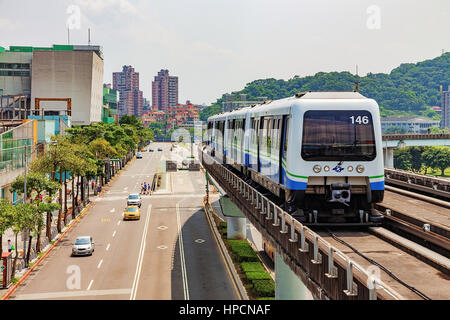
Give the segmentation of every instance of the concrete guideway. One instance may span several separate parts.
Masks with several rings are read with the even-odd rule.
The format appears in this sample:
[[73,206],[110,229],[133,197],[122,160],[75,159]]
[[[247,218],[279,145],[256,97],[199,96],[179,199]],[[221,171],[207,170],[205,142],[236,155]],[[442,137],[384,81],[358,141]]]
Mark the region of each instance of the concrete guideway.
[[[95,200],[95,205],[66,236],[13,294],[10,299],[186,299],[239,299],[225,267],[203,211],[204,182],[199,172],[172,172],[174,183],[172,194],[149,196],[142,196],[141,219],[136,221],[123,221],[122,212],[126,204],[125,199],[130,192],[139,192],[141,182],[150,183],[162,156],[169,156],[169,145],[154,143],[152,147],[164,146],[164,152],[143,153],[143,159],[137,159],[123,172],[103,195]],[[76,237],[82,235],[91,235],[95,242],[95,251],[92,256],[82,257],[71,257],[71,247]],[[175,183],[179,177],[183,180],[182,184]]]

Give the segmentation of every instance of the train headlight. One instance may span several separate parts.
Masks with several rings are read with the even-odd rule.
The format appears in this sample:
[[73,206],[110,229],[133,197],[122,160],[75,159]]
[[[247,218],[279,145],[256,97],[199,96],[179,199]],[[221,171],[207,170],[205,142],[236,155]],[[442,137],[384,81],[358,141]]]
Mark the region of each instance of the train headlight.
[[364,167],[363,165],[359,165],[356,167],[356,171],[359,173],[363,173],[365,168]]
[[348,166],[347,168],[348,172],[352,172],[354,170],[353,166]]
[[325,172],[327,172],[331,169],[330,168],[327,164],[326,166],[323,167],[325,168],[323,168]]
[[314,165],[313,170],[315,173],[319,173],[321,170],[321,166],[319,165]]

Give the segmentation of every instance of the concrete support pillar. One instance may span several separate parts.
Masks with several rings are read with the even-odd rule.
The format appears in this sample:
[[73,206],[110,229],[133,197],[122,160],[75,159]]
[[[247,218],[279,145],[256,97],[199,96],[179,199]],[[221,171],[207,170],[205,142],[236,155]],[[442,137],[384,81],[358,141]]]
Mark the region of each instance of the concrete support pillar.
[[244,217],[232,217],[228,216],[227,218],[226,216],[227,222],[227,238],[230,239],[246,239],[246,233],[247,219]]
[[394,168],[394,148],[385,148],[383,149],[384,163],[384,167],[389,168]]
[[277,253],[275,253],[275,300],[313,300],[312,294],[302,282],[299,278],[289,267],[283,260],[281,256]]

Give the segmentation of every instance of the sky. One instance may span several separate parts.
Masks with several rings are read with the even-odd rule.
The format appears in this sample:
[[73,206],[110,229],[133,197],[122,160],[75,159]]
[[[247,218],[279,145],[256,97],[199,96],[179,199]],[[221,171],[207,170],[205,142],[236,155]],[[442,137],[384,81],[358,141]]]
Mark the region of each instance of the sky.
[[0,0],[0,45],[7,48],[12,45],[47,46],[68,43],[67,29],[70,28],[70,44],[88,44],[88,28],[91,28],[91,44],[104,46],[104,83],[112,83],[112,72],[121,71],[123,65],[132,65],[140,75],[140,88],[147,99],[151,99],[151,82],[159,69],[168,69],[171,75],[179,76],[179,104],[189,100],[197,104],[211,104],[224,93],[240,90],[249,82],[263,78],[289,79],[296,75],[301,76],[313,75],[318,72],[347,71],[354,73],[358,64],[359,75],[382,72],[387,73],[402,63],[412,63],[434,58],[450,50],[450,0],[211,0]]

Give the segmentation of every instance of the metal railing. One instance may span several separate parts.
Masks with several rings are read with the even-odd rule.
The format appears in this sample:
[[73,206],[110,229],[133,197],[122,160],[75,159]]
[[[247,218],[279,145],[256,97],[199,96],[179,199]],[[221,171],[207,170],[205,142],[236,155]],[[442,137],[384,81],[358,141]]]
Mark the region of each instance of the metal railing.
[[385,168],[385,174],[386,182],[423,191],[432,193],[446,197],[450,199],[450,180],[442,178],[425,175],[397,169],[393,169]]
[[[376,300],[379,294],[384,293],[393,299],[400,300],[405,298],[380,280],[376,278],[360,265],[348,257],[313,231],[295,219],[281,208],[225,167],[210,156],[204,151],[203,155],[202,161],[207,170],[217,174],[233,189],[239,197],[254,207],[253,214],[256,219],[264,219],[268,222],[272,222],[272,226],[280,226],[280,233],[289,235],[289,242],[294,243],[299,243],[299,251],[303,253],[313,250],[313,264],[322,264],[322,254],[328,255],[328,267],[325,274],[328,278],[337,278],[337,270],[334,264],[338,264],[346,271],[346,287],[345,294],[350,296],[356,295],[357,289],[353,279],[357,278],[362,284],[366,283],[369,290],[369,300]],[[307,240],[313,245],[310,249]],[[206,164],[203,160],[207,158]]]

